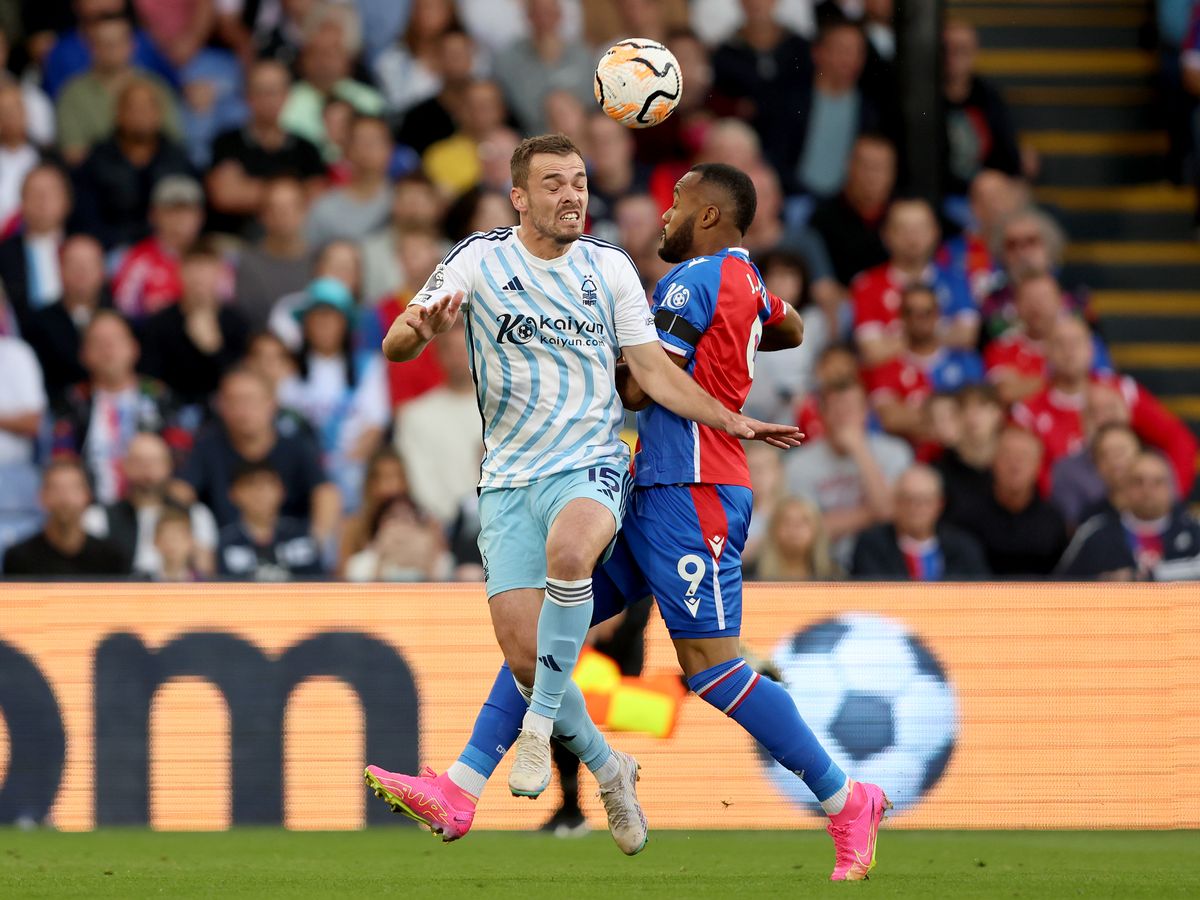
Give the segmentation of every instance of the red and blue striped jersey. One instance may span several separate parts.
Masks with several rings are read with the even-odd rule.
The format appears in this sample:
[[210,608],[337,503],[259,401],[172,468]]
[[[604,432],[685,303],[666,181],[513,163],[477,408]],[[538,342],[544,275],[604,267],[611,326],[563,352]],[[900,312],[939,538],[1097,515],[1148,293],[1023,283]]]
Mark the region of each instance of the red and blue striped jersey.
[[[686,369],[698,385],[729,409],[740,411],[752,385],[755,357],[764,327],[778,323],[785,317],[784,302],[766,290],[761,275],[743,248],[728,248],[713,255],[694,258],[676,266],[658,282],[653,295],[653,314],[661,343],[670,352],[688,359]],[[705,483],[751,487],[745,454],[739,440],[719,430],[684,419],[655,403],[638,414],[639,447],[635,462],[635,479],[638,486]]]

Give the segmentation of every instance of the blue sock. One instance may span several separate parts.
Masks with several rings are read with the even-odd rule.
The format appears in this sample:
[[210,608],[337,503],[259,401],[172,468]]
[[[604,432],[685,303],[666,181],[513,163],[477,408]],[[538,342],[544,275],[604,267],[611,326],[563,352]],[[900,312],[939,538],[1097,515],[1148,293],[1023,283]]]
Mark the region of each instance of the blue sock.
[[501,667],[487,699],[477,716],[470,739],[457,761],[483,776],[484,780],[490,777],[509,748],[516,739],[527,704],[517,687],[508,664],[504,663]]
[[537,661],[530,711],[552,721],[556,718],[591,622],[593,605],[592,578],[572,581],[548,578],[545,599],[539,616],[537,638]]
[[780,763],[800,777],[819,801],[824,801],[841,789],[847,780],[845,774],[824,749],[800,715],[786,689],[754,672],[741,657],[715,666],[688,679],[689,687],[704,700],[736,721],[749,733]]

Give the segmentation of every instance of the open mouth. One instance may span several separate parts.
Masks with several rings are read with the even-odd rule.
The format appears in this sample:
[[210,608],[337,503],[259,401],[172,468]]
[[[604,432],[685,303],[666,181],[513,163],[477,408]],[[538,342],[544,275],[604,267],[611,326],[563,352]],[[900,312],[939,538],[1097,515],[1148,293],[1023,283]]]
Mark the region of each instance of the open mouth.
[[578,210],[572,210],[559,215],[559,222],[576,223],[580,221],[580,215]]

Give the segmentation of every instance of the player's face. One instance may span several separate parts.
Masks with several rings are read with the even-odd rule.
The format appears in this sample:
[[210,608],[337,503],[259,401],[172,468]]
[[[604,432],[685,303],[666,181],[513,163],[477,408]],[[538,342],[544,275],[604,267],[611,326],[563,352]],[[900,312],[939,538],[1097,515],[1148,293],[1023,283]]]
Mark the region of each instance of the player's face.
[[694,257],[693,247],[695,222],[700,210],[694,187],[697,174],[688,172],[675,185],[673,204],[663,214],[662,219],[664,224],[659,243],[658,254],[664,261],[674,264]]
[[521,215],[522,224],[528,224],[541,236],[563,245],[573,242],[582,236],[587,209],[588,196],[586,171],[582,159],[577,155],[536,154],[531,158],[527,187],[514,187],[512,191],[513,204]]

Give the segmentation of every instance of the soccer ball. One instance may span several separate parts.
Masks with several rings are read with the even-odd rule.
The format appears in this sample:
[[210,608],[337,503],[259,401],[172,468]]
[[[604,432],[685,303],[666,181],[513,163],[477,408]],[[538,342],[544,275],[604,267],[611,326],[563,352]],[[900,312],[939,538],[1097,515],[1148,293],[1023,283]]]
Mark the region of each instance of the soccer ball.
[[664,45],[649,39],[633,38],[620,41],[611,47],[599,61],[595,75],[594,95],[599,105],[608,116],[630,128],[644,128],[660,124],[668,118],[682,97],[682,75],[678,61]]
[[[821,743],[850,777],[880,785],[899,811],[912,806],[940,779],[954,750],[958,719],[956,698],[942,667],[927,646],[893,620],[870,614],[850,613],[809,626],[778,646],[772,657],[796,706]],[[800,779],[762,752],[763,759],[777,788],[796,804],[820,814],[820,808]]]

